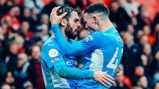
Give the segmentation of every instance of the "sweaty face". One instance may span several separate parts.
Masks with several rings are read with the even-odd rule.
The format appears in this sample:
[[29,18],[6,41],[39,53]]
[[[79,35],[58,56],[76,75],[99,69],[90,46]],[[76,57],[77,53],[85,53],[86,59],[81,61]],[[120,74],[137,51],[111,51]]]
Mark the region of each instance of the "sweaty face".
[[91,16],[86,13],[84,15],[85,28],[90,31],[97,31],[98,29],[97,23],[95,23],[95,21],[92,16]]
[[71,12],[69,20],[65,31],[67,37],[73,39],[75,39],[78,34],[77,33],[80,27],[80,20],[77,12],[73,11],[74,12]]

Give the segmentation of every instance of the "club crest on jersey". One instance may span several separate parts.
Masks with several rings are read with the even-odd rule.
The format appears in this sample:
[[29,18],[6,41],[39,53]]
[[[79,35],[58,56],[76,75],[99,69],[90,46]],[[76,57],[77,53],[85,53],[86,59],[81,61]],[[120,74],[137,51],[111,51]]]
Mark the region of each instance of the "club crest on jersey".
[[56,57],[58,55],[58,51],[55,49],[50,49],[49,52],[49,56],[52,57]]
[[67,66],[71,67],[75,65],[75,64],[74,60],[67,60],[66,63]]

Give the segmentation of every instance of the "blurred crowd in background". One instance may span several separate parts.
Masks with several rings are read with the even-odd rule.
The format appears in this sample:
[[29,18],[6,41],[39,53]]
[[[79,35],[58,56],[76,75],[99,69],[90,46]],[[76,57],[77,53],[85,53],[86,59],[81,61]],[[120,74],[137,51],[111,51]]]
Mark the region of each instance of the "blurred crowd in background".
[[[121,61],[121,65],[122,70],[116,78],[117,85],[110,89],[159,89],[159,12],[153,13],[147,13],[150,8],[140,2],[136,2],[140,0],[0,0],[0,88],[3,89],[45,89],[43,80],[41,67],[40,60],[40,53],[42,44],[50,37],[51,31],[51,26],[49,22],[49,15],[53,7],[60,5],[68,5],[72,7],[77,10],[81,19],[81,28],[79,31],[79,36],[75,39],[78,40],[83,39],[88,36],[89,32],[84,28],[83,16],[83,12],[85,8],[89,5],[94,2],[102,1],[109,7],[110,13],[110,20],[113,22],[114,26],[119,32],[125,44],[124,49],[123,56]],[[77,58],[77,68],[81,69],[83,62],[83,57],[79,56]],[[148,1],[152,2],[153,1],[159,4],[159,0],[141,0],[144,2]],[[155,8],[159,10],[159,6]]]

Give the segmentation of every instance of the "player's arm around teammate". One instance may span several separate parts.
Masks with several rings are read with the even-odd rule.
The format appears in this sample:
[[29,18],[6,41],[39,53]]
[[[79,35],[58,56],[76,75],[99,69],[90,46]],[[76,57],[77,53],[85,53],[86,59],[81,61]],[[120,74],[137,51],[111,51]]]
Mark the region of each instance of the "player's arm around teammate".
[[99,71],[95,71],[94,73],[94,71],[86,70],[79,70],[75,68],[73,68],[67,67],[64,61],[62,53],[56,48],[51,44],[46,44],[48,45],[42,46],[42,55],[41,59],[42,58],[44,63],[42,63],[42,67],[45,66],[46,63],[47,65],[50,70],[50,72],[54,71],[55,70],[60,76],[64,78],[79,79],[93,79],[101,83],[106,86],[106,85],[110,85],[106,80],[110,81],[113,84],[115,84],[114,79],[112,78],[104,72]]

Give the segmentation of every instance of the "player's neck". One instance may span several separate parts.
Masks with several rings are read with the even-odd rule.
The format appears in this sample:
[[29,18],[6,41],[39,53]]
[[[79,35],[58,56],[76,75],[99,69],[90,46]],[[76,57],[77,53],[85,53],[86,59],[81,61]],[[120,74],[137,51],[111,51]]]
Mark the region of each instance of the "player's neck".
[[100,31],[104,32],[110,28],[114,27],[112,23],[111,24],[110,20],[106,20],[108,21],[104,21],[100,23],[99,27]]

